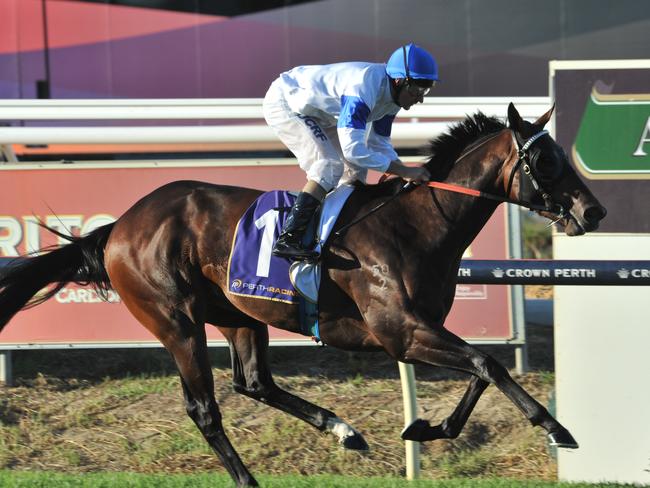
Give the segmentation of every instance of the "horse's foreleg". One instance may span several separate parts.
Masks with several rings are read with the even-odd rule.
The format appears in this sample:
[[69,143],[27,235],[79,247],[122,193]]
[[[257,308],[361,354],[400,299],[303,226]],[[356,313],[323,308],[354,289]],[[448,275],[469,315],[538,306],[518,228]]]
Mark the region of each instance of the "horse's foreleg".
[[[474,375],[483,382],[492,383],[514,403],[534,426],[540,426],[546,430],[551,444],[561,447],[577,448],[578,444],[568,431],[538,402],[513,380],[505,368],[490,356],[473,347],[444,328],[434,330],[421,328],[413,333],[411,342],[404,351],[404,359],[408,361],[415,360],[434,365],[467,372]],[[468,389],[457,409],[450,418],[464,422],[485,387],[479,382]]]
[[483,380],[476,376],[473,376],[464,395],[457,406],[453,413],[440,424],[432,427],[429,422],[421,419],[417,419],[404,429],[401,434],[402,439],[421,442],[439,439],[455,439],[460,434],[481,395],[489,384],[487,381]]
[[332,412],[309,402],[278,387],[273,380],[268,363],[268,330],[265,326],[255,328],[242,328],[226,331],[230,345],[233,373],[233,386],[235,391],[292,415],[309,424],[321,431],[330,432],[337,436],[339,441],[345,448],[359,450],[367,450],[368,446],[362,435]]

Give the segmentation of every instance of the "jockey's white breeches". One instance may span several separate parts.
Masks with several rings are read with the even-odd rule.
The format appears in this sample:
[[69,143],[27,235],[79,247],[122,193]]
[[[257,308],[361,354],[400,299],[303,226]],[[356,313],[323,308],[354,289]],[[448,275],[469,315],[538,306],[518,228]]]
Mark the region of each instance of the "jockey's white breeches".
[[314,117],[307,116],[293,112],[287,103],[280,87],[274,82],[267,92],[263,102],[263,113],[266,121],[279,138],[296,157],[300,166],[306,173],[307,179],[317,183],[328,192],[340,184],[349,183],[358,180],[365,182],[368,169],[356,168],[347,163],[343,154],[335,125],[329,125]]

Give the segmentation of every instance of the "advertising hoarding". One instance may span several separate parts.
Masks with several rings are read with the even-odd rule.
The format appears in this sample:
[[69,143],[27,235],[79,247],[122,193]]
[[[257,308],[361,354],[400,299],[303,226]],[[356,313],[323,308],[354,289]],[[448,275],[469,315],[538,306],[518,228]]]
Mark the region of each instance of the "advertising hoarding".
[[[637,386],[647,384],[648,359],[647,347],[650,342],[648,288],[565,286],[555,288],[554,304],[556,391],[558,420],[570,429],[580,445],[577,451],[558,450],[559,479],[569,481],[637,483],[650,483],[650,425],[647,421],[647,406],[650,401],[650,389]],[[650,219],[647,214],[650,197],[650,60],[617,60],[612,61],[562,61],[550,63],[551,91],[556,103],[554,126],[556,139],[567,151],[570,161],[608,212],[597,231],[576,239],[558,234],[553,235],[553,250],[555,259],[650,260]],[[649,275],[646,268],[622,267],[616,274],[622,280]]]

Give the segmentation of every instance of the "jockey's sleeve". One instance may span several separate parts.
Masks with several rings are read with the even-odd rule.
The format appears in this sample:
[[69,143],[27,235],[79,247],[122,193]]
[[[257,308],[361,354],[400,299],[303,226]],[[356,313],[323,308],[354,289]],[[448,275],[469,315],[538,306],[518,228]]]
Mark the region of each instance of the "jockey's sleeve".
[[390,158],[391,161],[399,158],[393,146],[390,138],[393,120],[395,119],[395,115],[387,115],[382,118],[373,122],[371,130],[368,135],[367,143],[370,150],[383,154]]
[[341,110],[337,125],[337,131],[342,150],[345,157],[348,162],[356,166],[376,170],[381,172],[385,172],[393,158],[383,153],[370,149],[366,143],[366,131],[367,119],[370,112],[370,108],[359,96],[341,96]]

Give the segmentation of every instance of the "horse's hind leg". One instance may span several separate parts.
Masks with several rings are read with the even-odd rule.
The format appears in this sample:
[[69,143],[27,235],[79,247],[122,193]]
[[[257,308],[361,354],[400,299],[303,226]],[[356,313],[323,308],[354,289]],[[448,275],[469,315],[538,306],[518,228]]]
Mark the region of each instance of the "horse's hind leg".
[[245,466],[224,432],[219,409],[215,398],[213,378],[208,356],[204,324],[197,306],[177,306],[170,312],[161,312],[167,307],[159,307],[154,310],[142,305],[143,302],[134,302],[124,293],[120,293],[129,308],[143,325],[156,335],[173,357],[180,373],[187,413],[197,426],[208,443],[238,486],[258,486],[257,482]]
[[279,409],[304,421],[321,431],[331,432],[336,435],[343,446],[348,449],[367,450],[368,446],[362,435],[332,412],[313,404],[278,387],[273,380],[268,363],[268,345],[269,341],[268,330],[264,325],[254,328],[222,329],[230,344],[233,372],[233,386],[236,391],[275,408]]
[[473,381],[451,418],[451,425],[463,425],[485,387],[485,383],[493,383],[516,405],[534,426],[540,426],[546,430],[551,444],[560,447],[577,448],[578,444],[568,431],[540,404],[512,379],[506,369],[490,356],[481,352],[444,328],[434,330],[419,329],[413,335],[412,340],[404,354],[404,359],[408,361],[415,360],[434,365],[467,372],[476,376],[478,380]]
[[215,399],[213,378],[209,362],[204,327],[192,324],[195,329],[195,334],[180,341],[175,340],[166,347],[172,354],[180,372],[187,413],[197,426],[206,440],[217,455],[238,486],[258,486],[256,481],[241,460],[224,431],[218,406]]

